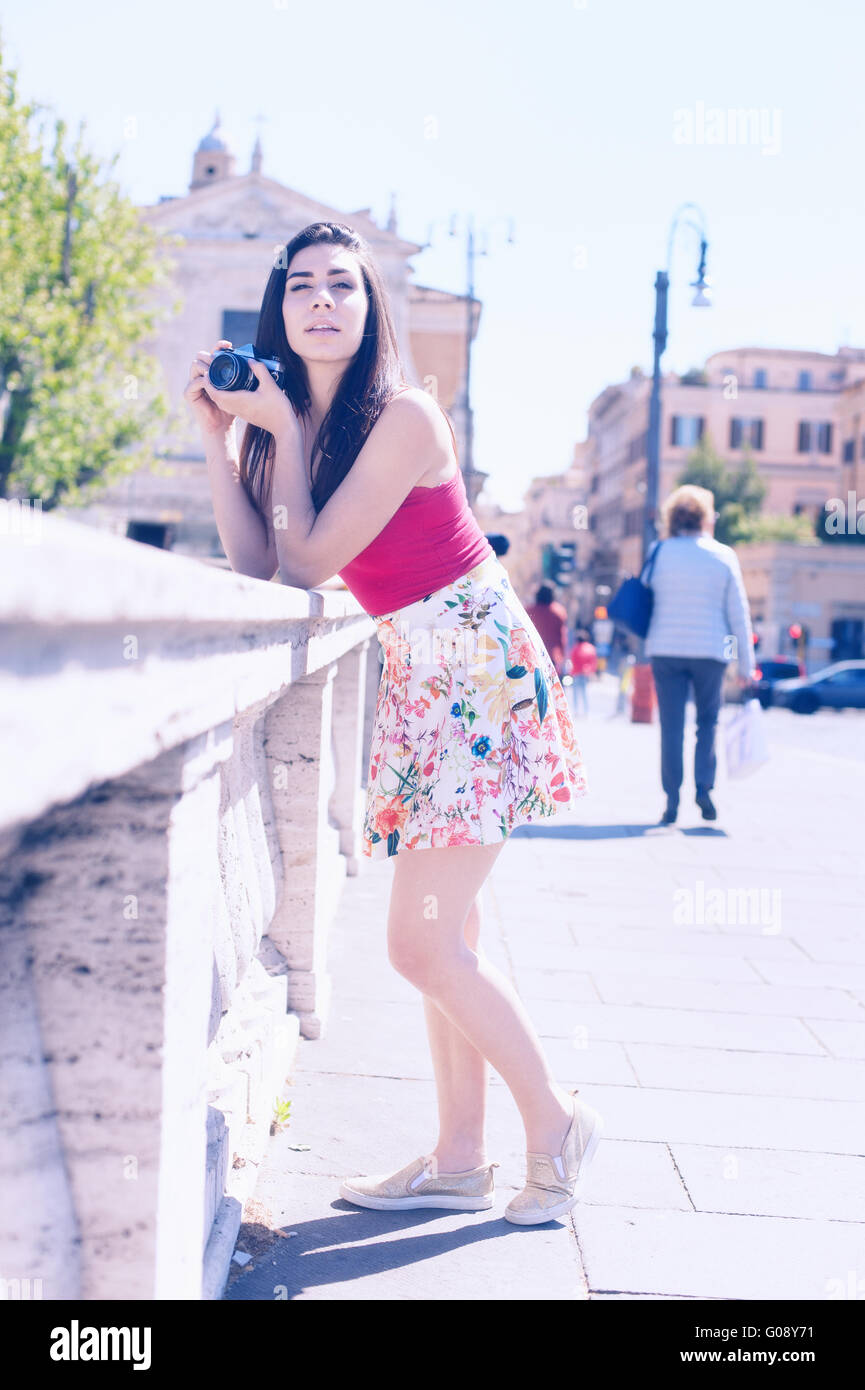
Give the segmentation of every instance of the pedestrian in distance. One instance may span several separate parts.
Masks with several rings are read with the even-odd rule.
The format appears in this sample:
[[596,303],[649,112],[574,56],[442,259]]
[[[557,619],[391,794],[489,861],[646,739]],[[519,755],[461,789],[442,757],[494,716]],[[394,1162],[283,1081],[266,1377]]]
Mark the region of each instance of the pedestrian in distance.
[[[204,437],[215,517],[226,555],[236,572],[310,589],[338,573],[374,622],[384,658],[373,723],[362,834],[363,855],[394,864],[386,935],[390,962],[422,995],[438,1098],[438,1137],[434,1148],[390,1174],[346,1178],[339,1191],[350,1203],[380,1210],[428,1207],[475,1211],[494,1205],[494,1168],[485,1147],[485,1115],[490,1063],[510,1089],[526,1129],[526,1183],[504,1210],[507,1220],[522,1225],[545,1223],[569,1211],[602,1132],[601,1116],[582,1097],[556,1082],[524,1003],[481,948],[482,887],[513,829],[569,810],[588,789],[582,759],[556,665],[469,507],[451,423],[433,396],[406,383],[383,276],[367,241],[344,223],[311,223],[281,248],[265,285],[256,334],[255,357],[283,365],[283,383],[259,360],[250,361],[256,389],[218,390],[208,378],[214,352],[197,352],[185,393]],[[236,416],[247,422],[239,453],[234,432]]]
[[565,663],[567,647],[567,612],[563,605],[554,599],[554,590],[548,585],[544,584],[537,589],[534,603],[528,606],[526,610],[545,645],[560,680],[565,673]]
[[718,813],[711,797],[716,771],[715,738],[727,661],[736,660],[741,684],[751,683],[755,672],[751,620],[739,562],[733,548],[714,539],[715,509],[713,492],[685,484],[670,494],[661,508],[661,528],[651,580],[654,599],[644,650],[650,659],[659,710],[661,738],[661,780],[667,802],[660,823],[675,823],[682,781],[685,708],[692,688],[696,709],[696,740],[694,763],[696,802],[704,819],[715,820]]
[[618,685],[616,706],[612,718],[626,712],[627,701],[630,697],[633,686],[633,675],[636,659],[634,653],[628,653],[622,662]]
[[589,632],[582,628],[576,630],[575,639],[570,654],[570,661],[573,686],[575,713],[577,702],[582,703],[584,714],[589,715],[589,707],[587,690],[589,678],[596,675],[598,663],[597,651],[591,640]]

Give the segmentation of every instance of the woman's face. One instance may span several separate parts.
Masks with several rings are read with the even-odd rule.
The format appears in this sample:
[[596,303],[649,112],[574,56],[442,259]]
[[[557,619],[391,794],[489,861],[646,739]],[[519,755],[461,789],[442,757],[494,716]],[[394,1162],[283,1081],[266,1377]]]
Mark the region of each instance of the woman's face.
[[[368,298],[356,255],[342,246],[319,242],[304,248],[296,253],[287,269],[283,306],[283,319],[288,342],[293,351],[309,362],[348,364],[360,347],[368,309]],[[334,325],[332,330],[316,326],[325,323]]]

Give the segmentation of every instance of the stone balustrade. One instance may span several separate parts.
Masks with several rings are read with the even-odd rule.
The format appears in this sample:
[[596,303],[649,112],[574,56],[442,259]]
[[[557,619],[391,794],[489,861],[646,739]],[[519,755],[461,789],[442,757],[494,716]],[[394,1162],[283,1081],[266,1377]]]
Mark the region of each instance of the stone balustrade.
[[220,1297],[241,1217],[298,1042],[322,1034],[328,1009],[327,939],[345,875],[358,872],[365,761],[380,667],[373,623],[348,592],[323,588],[307,592],[239,576],[47,513],[28,526],[7,524],[0,537],[0,1017],[2,1096],[0,1162],[0,1293],[58,1299],[195,1299]]

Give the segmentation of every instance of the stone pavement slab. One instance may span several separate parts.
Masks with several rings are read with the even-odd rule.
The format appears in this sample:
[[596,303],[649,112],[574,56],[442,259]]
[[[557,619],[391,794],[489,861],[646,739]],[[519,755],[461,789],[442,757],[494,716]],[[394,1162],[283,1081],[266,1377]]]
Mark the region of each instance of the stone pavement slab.
[[576,1231],[590,1289],[594,1292],[654,1293],[680,1298],[753,1300],[757,1299],[821,1301],[833,1295],[834,1280],[846,1284],[849,1269],[862,1270],[862,1229],[860,1223],[775,1219],[746,1215],[721,1215],[697,1211],[655,1211],[582,1203],[577,1206]]

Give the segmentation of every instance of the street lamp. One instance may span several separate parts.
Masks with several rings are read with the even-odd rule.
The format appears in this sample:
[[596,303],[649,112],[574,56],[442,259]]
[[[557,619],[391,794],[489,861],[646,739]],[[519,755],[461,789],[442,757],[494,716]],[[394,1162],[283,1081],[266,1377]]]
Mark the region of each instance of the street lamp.
[[[658,271],[655,282],[656,300],[655,304],[653,381],[650,401],[647,452],[646,498],[642,554],[643,562],[656,536],[656,521],[658,504],[661,407],[661,377],[660,362],[667,343],[667,296],[674,238],[680,222],[696,231],[700,239],[700,254],[696,280],[690,283],[695,291],[691,307],[711,307],[710,283],[705,273],[707,244],[704,215],[696,204],[685,203],[676,211],[671,227],[668,242],[666,269]],[[696,213],[699,220],[695,221],[682,215],[691,212]]]
[[[498,219],[493,220],[484,231],[484,245],[479,251],[475,250],[474,217],[469,216],[466,235],[467,277],[467,292],[465,297],[467,310],[465,372],[464,376],[465,386],[462,404],[465,424],[464,455],[462,468],[469,506],[474,508],[484,479],[487,475],[474,468],[473,444],[473,416],[470,400],[470,386],[471,358],[474,322],[474,265],[476,255],[488,256],[488,230]],[[513,219],[508,219],[508,244],[515,244]],[[451,216],[449,236],[457,236],[456,213]],[[427,240],[422,249],[426,249],[432,245],[432,222],[429,228]]]

